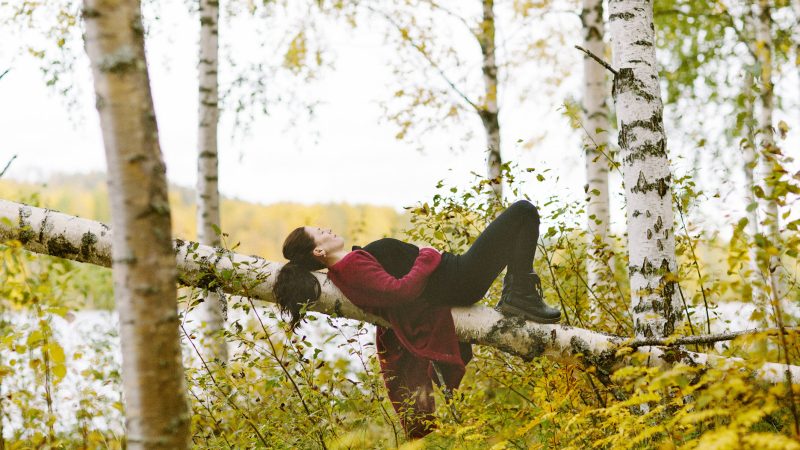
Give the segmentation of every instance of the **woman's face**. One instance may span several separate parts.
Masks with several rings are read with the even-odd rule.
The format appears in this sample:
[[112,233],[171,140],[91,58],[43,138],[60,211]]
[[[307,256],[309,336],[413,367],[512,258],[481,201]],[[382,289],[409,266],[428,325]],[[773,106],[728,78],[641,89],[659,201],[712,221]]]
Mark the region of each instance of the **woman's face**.
[[316,245],[314,250],[315,256],[321,256],[317,254],[319,250],[329,253],[340,250],[344,247],[344,239],[341,237],[333,233],[331,229],[318,227],[306,226],[305,230],[308,235],[312,237]]

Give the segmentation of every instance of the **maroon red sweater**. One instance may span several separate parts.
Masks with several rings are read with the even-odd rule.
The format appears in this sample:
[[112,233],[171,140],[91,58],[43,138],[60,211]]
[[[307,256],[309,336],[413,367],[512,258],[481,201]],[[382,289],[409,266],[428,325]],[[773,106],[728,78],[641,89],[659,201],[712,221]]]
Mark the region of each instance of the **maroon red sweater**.
[[328,269],[328,277],[353,303],[366,311],[384,318],[391,324],[391,328],[377,327],[376,342],[379,359],[389,397],[410,437],[421,437],[433,430],[429,423],[434,410],[432,381],[437,379],[430,361],[436,361],[448,389],[457,389],[464,374],[465,365],[472,357],[469,344],[459,344],[455,332],[450,307],[433,305],[422,296],[429,275],[435,271],[441,260],[441,255],[433,249],[421,249],[410,267],[401,260],[407,259],[412,247],[416,253],[416,247],[393,239],[382,239],[366,247],[382,257],[380,261],[370,252],[358,248]]

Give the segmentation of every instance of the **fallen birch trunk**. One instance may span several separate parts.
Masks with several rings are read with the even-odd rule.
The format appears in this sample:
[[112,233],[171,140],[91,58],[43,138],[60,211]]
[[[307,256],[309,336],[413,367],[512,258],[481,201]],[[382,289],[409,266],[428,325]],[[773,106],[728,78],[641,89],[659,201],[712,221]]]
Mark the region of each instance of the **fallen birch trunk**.
[[[461,341],[490,346],[528,360],[542,355],[557,360],[580,360],[585,364],[595,366],[600,374],[609,374],[626,361],[616,351],[627,346],[631,339],[564,325],[539,324],[516,317],[506,317],[490,308],[482,306],[452,308],[457,335]],[[0,199],[0,242],[17,240],[29,251],[107,267],[111,267],[111,229],[102,223]],[[180,283],[198,287],[218,286],[227,293],[273,302],[272,283],[282,265],[256,256],[247,256],[193,242],[175,239],[175,247]],[[316,273],[322,287],[322,296],[310,309],[317,312],[388,326],[383,319],[366,313],[354,305],[321,273]],[[633,351],[650,353],[649,364],[660,366],[682,363],[693,365],[704,364],[730,364],[741,359],[687,351],[682,348],[672,348],[667,351],[662,347],[642,346]],[[766,362],[757,372],[758,377],[771,382],[784,382],[787,368],[791,371],[793,380],[800,380],[800,367]]]

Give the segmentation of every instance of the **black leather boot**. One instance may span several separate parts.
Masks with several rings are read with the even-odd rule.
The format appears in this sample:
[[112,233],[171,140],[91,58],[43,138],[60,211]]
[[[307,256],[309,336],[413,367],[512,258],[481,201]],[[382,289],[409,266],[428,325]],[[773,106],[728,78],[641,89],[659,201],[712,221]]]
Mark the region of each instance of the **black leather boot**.
[[560,321],[561,313],[559,309],[551,307],[544,303],[540,278],[536,273],[530,273],[518,280],[510,274],[505,275],[501,299],[494,308],[503,314],[519,316],[538,323],[556,323]]

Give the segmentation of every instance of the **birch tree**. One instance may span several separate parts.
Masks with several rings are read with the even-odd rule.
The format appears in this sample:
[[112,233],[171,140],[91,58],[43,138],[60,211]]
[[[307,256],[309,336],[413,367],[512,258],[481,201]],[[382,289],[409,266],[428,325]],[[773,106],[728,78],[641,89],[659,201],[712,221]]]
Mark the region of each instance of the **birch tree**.
[[615,77],[614,90],[626,202],[629,257],[629,271],[635,332],[637,336],[666,336],[671,335],[681,314],[676,287],[676,264],[670,169],[663,123],[663,107],[660,95],[658,71],[656,65],[652,0],[609,0],[609,21],[614,65],[618,72]]
[[[780,152],[775,143],[773,125],[774,101],[772,39],[770,2],[766,0],[759,0],[755,10],[755,31],[756,35],[755,52],[760,73],[760,92],[759,97],[760,109],[757,121],[757,158],[756,167],[758,175],[755,188],[763,218],[760,224],[773,247],[780,247],[780,212],[774,194],[774,187],[781,175],[779,158]],[[787,294],[783,279],[785,275],[779,256],[770,252],[767,256],[768,260],[767,275],[774,299],[780,300]],[[779,300],[775,306],[780,314]],[[775,318],[780,321],[780,317]]]
[[501,179],[501,169],[502,161],[498,98],[498,67],[496,61],[495,23],[494,0],[482,0],[482,19],[477,37],[480,46],[482,58],[482,71],[484,83],[484,97],[483,104],[477,107],[477,111],[482,121],[486,135],[487,155],[487,170],[488,178],[493,181],[491,185],[496,196],[501,199],[503,189]]
[[[137,0],[85,0],[83,14],[86,29],[85,44],[91,64],[106,155],[113,228],[113,274],[115,299],[119,314],[123,388],[125,397],[127,441],[132,449],[182,449],[188,447],[189,419],[181,360],[176,299],[176,267],[171,245],[171,222],[164,165],[160,149],[145,57],[140,5]],[[85,233],[86,245],[97,238]]]
[[[200,38],[198,68],[199,75],[198,136],[197,144],[198,156],[197,185],[197,229],[198,241],[203,244],[219,247],[220,217],[218,183],[218,140],[217,135],[219,119],[218,68],[218,38],[219,4],[218,0],[200,0],[199,18],[200,22]],[[209,289],[202,303],[198,307],[197,317],[201,322],[203,338],[203,347],[208,356],[223,362],[227,361],[227,344],[220,332],[224,327],[224,301],[217,292]]]
[[[610,216],[609,211],[608,173],[609,169],[608,135],[609,125],[609,113],[607,101],[607,87],[604,69],[587,55],[584,57],[583,136],[587,183],[585,189],[587,197],[587,225],[589,233],[589,250],[592,256],[587,259],[588,278],[590,287],[604,282],[603,267],[607,262],[602,253],[611,245],[608,240]],[[584,47],[593,54],[601,56],[605,54],[603,11],[602,0],[584,0],[581,16]]]

